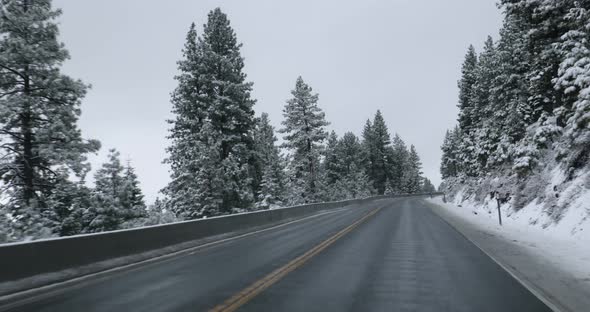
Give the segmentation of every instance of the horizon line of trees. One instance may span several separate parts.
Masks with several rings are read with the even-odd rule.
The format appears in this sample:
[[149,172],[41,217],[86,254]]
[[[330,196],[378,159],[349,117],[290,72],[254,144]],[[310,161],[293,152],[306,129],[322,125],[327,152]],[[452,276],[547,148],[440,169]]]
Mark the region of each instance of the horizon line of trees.
[[525,179],[550,162],[555,162],[564,168],[569,179],[588,166],[590,153],[590,2],[573,0],[553,1],[501,0],[499,5],[505,15],[497,42],[488,36],[481,53],[477,54],[473,46],[469,47],[461,69],[462,74],[459,83],[459,106],[458,126],[447,132],[442,147],[441,173],[444,181],[454,177],[475,178],[495,173],[515,175],[520,179]]
[[183,220],[247,210],[266,209],[279,206],[401,192],[409,193],[435,189],[430,182],[422,177],[420,160],[414,146],[407,147],[398,135],[391,138],[381,112],[377,111],[373,120],[367,122],[361,139],[349,132],[339,138],[334,132],[328,133],[326,117],[318,104],[318,95],[299,77],[283,112],[284,118],[280,132],[285,142],[278,147],[276,135],[267,114],[254,117],[251,81],[247,83],[239,43],[226,15],[219,8],[210,12],[201,36],[197,36],[195,24],[191,24],[183,51],[184,57],[178,63],[177,87],[172,94],[174,119],[170,121],[168,157],[165,161],[171,167],[171,182],[162,192],[166,196],[147,208],[134,169],[129,162],[123,165],[119,152],[109,149],[108,160],[94,173],[94,187],[88,187],[85,180],[91,168],[86,155],[100,150],[100,141],[83,139],[77,124],[81,112],[80,104],[90,86],[61,73],[61,67],[70,54],[58,40],[58,18],[62,11],[51,7],[52,0],[15,0],[4,3],[0,14],[0,242],[89,233]]
[[217,7],[210,12],[201,36],[197,36],[196,25],[192,24],[187,35],[182,58],[178,63],[177,87],[172,94],[173,115],[169,137],[172,143],[167,149],[169,156],[165,161],[171,167],[171,183],[162,191],[166,196],[166,206],[184,220],[248,210],[265,209],[277,206],[346,199],[399,192],[412,193],[435,190],[432,184],[422,176],[420,159],[413,145],[408,147],[397,134],[392,141],[381,112],[377,111],[373,120],[367,120],[361,140],[349,131],[339,139],[335,132],[328,133],[325,114],[318,105],[318,94],[299,76],[283,110],[284,119],[278,132],[283,135],[284,143],[277,147],[275,132],[266,113],[255,118],[253,108],[255,101],[251,96],[252,83],[247,81],[243,71],[244,60],[240,53],[241,47],[226,15]]

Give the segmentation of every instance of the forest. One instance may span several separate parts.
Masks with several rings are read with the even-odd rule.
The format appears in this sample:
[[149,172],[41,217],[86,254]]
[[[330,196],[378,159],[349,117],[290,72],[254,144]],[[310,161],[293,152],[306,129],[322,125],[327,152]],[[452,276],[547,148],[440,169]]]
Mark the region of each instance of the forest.
[[589,168],[590,138],[590,3],[586,1],[531,1],[501,0],[499,6],[503,12],[503,24],[497,40],[488,37],[480,54],[470,45],[464,58],[459,84],[458,125],[447,132],[442,148],[441,174],[444,179],[442,189],[452,194],[462,193],[463,198],[473,198],[480,203],[497,192],[502,201],[508,201],[516,211],[531,203],[542,202],[546,213],[558,221],[571,202],[590,188]]
[[16,0],[4,3],[0,19],[0,173],[0,243],[114,230],[315,202],[343,200],[381,194],[432,192],[435,186],[422,174],[420,158],[413,145],[407,145],[399,135],[391,133],[380,110],[367,122],[360,137],[349,131],[340,136],[328,128],[330,124],[319,104],[319,95],[300,77],[296,77],[289,99],[284,105],[281,127],[274,130],[267,113],[254,114],[255,99],[251,95],[253,83],[248,81],[243,69],[245,61],[240,52],[241,46],[227,16],[218,8],[211,11],[200,35],[194,23],[188,28],[182,59],[178,61],[177,87],[171,92],[172,118],[169,122],[167,158],[162,161],[170,167],[171,180],[155,203],[146,203],[131,160],[124,160],[116,149],[109,149],[108,160],[94,172],[92,183],[87,179],[91,168],[87,157],[101,149],[101,142],[84,138],[78,125],[83,98],[89,90],[89,84],[61,73],[61,68],[70,55],[59,39],[58,20],[62,10],[52,8],[51,0]]

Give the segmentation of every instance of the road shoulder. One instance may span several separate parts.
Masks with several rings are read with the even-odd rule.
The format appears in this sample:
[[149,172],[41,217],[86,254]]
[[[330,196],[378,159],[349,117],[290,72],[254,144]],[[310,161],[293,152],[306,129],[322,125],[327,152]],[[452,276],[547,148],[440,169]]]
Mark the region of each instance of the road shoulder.
[[590,274],[581,275],[590,271],[590,263],[587,270],[569,270],[562,267],[541,250],[529,242],[521,242],[519,237],[510,237],[510,234],[501,232],[501,228],[497,229],[483,227],[469,218],[470,211],[462,210],[454,206],[440,202],[436,199],[426,201],[434,212],[481,249],[543,301],[553,309],[559,311],[585,311],[590,305]]

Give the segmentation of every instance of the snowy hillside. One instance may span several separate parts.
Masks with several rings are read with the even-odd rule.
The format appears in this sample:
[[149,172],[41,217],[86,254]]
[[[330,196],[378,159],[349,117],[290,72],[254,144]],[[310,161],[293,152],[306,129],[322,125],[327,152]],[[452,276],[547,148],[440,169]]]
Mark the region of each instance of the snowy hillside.
[[[517,225],[521,228],[533,227],[544,230],[550,235],[557,238],[582,240],[590,243],[590,171],[586,171],[568,182],[564,173],[560,168],[546,169],[523,182],[519,182],[515,177],[507,178],[457,179],[449,179],[445,182],[444,189],[449,195],[447,200],[454,204],[465,208],[464,214],[475,214],[486,215],[497,223],[497,200],[489,193],[497,190],[508,193],[509,199],[501,205],[502,216],[508,224]],[[518,192],[511,194],[511,190]]]
[[456,204],[469,205],[485,211],[495,208],[497,193],[507,216],[519,222],[576,236],[587,235],[590,210],[590,9],[587,2],[569,0],[559,1],[540,0],[530,1],[504,1],[499,2],[504,14],[504,22],[496,41],[488,37],[481,53],[477,54],[472,46],[468,49],[461,71],[462,75],[459,83],[458,126],[447,132],[442,148],[441,172],[443,179],[441,189],[449,194]]

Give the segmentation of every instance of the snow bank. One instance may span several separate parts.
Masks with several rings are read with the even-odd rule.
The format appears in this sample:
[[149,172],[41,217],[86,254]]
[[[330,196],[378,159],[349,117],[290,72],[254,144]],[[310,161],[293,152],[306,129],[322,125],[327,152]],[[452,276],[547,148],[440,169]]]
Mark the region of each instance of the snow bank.
[[492,223],[497,223],[497,203],[491,192],[498,190],[507,195],[507,201],[501,205],[501,212],[507,228],[526,232],[530,231],[560,240],[590,243],[590,170],[583,171],[571,179],[558,167],[548,168],[525,180],[519,180],[514,177],[493,177],[475,180],[447,181],[444,190],[449,196],[449,201],[459,207],[467,207],[471,211],[470,215],[476,215],[482,220],[486,220]]

